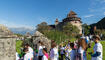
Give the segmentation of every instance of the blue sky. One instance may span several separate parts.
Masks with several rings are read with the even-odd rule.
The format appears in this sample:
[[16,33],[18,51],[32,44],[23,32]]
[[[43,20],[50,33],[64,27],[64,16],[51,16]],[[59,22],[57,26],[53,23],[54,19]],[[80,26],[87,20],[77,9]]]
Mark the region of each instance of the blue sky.
[[38,24],[44,21],[48,23],[49,24],[54,24],[55,19],[58,18],[60,22],[64,18],[66,18],[67,14],[72,10],[78,14],[78,17],[82,17],[81,18],[84,24],[85,23],[90,24],[98,22],[98,21],[104,17],[105,17],[105,0],[0,0],[0,24],[3,24],[9,27],[20,27],[35,28],[37,24]]

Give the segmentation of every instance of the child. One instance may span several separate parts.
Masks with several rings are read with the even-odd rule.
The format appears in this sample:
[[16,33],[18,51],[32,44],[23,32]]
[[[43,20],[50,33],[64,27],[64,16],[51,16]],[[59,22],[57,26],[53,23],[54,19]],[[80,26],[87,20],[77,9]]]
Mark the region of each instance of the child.
[[43,55],[42,60],[48,60],[49,57],[47,52],[47,48],[43,48],[43,52],[44,56]]

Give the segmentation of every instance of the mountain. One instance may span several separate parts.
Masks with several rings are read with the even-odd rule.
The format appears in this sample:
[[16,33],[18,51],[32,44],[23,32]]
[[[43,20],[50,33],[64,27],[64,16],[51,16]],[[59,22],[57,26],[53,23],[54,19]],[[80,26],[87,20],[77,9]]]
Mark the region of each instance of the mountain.
[[89,25],[92,27],[96,26],[98,30],[99,29],[105,29],[105,17],[96,23]]
[[14,33],[25,35],[28,31],[31,35],[32,34],[35,32],[35,29],[28,28],[24,27],[12,27],[8,29],[10,30]]

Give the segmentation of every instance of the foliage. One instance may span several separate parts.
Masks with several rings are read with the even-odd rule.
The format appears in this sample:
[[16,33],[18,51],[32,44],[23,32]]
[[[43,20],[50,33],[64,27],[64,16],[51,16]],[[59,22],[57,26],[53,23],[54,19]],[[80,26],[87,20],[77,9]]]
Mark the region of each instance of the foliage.
[[16,51],[20,54],[21,54],[21,50],[23,41],[21,40],[17,40],[16,43]]
[[60,31],[55,30],[51,30],[47,32],[46,30],[44,33],[44,35],[50,39],[53,40],[55,40],[57,44],[62,43],[60,42],[65,42],[70,40],[74,37],[66,35],[65,33]]
[[79,34],[79,29],[75,26],[69,23],[67,23],[67,24],[63,26],[63,32],[69,36],[77,36],[75,35]]
[[100,29],[98,29],[94,31],[95,36],[96,35],[100,35],[102,33]]
[[50,26],[48,26],[46,22],[42,22],[42,23],[37,25],[37,29],[35,30],[42,32],[40,33],[44,33],[44,31],[49,31],[50,30]]
[[31,38],[26,38],[23,42],[22,46],[23,46],[28,43],[32,48],[33,46],[33,39]]
[[84,31],[84,35],[88,35],[90,32],[90,26],[86,24],[83,24],[82,26]]

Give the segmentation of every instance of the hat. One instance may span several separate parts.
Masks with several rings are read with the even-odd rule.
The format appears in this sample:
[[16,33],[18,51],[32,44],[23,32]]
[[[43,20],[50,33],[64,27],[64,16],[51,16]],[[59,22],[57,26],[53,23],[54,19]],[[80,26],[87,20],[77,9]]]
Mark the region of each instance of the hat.
[[94,35],[93,38],[98,38],[98,40],[101,40],[99,35]]

